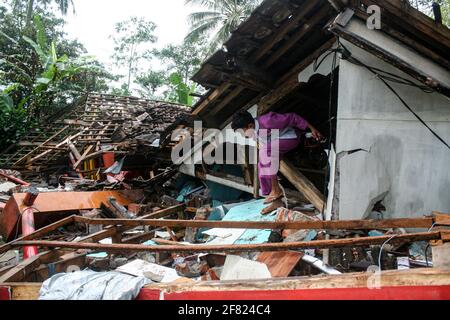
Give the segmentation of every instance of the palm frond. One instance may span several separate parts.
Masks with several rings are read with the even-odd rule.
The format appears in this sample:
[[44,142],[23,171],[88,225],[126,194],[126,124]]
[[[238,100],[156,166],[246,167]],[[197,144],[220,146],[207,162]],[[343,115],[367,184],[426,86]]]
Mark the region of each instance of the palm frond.
[[211,11],[206,11],[202,12],[197,12],[193,13],[188,16],[188,20],[189,24],[193,25],[199,22],[200,22],[213,18],[219,18],[223,15],[219,12]]
[[208,35],[206,35],[212,31],[210,30],[216,30],[220,22],[220,20],[212,20],[214,21],[207,22],[190,31],[186,37],[185,36],[185,41],[190,41],[194,42],[199,39],[203,36],[208,37]]
[[[184,4],[193,4],[201,6],[209,10],[192,13],[188,18],[191,30],[185,39],[192,39],[204,36],[212,37],[211,48],[218,48],[222,42],[226,41],[230,36],[232,32],[236,30],[239,26],[263,0],[186,0]],[[222,28],[218,28],[220,24]]]

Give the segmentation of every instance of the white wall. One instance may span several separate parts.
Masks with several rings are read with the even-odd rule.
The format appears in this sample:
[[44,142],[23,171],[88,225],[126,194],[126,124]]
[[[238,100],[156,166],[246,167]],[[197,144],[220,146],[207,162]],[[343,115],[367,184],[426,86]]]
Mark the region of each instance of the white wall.
[[[375,202],[382,199],[387,209],[384,218],[413,217],[428,215],[433,211],[450,212],[450,151],[435,137],[410,113],[384,84],[366,69],[341,60],[340,65],[337,141],[338,164],[340,172],[338,185],[339,219],[359,219],[367,216]],[[427,94],[416,88],[392,83],[394,88],[420,116],[432,128],[446,141],[450,144],[450,100],[439,94]],[[402,76],[411,80],[409,76],[372,55],[343,41],[344,45],[352,51],[353,55],[367,64]],[[409,58],[416,63],[416,67],[434,64],[408,52]],[[392,52],[399,48],[398,44],[385,36],[383,46]],[[433,65],[433,73],[441,75],[440,80],[447,81],[443,69]],[[344,152],[356,149],[366,150],[349,155]],[[380,33],[375,33],[377,42],[381,43]]]

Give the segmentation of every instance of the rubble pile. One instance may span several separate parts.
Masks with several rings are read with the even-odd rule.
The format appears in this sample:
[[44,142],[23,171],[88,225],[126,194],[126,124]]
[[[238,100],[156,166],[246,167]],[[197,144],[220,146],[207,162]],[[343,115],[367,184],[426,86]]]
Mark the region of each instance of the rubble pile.
[[[266,216],[260,213],[266,207],[265,200],[231,186],[205,179],[205,175],[191,176],[185,174],[169,161],[160,159],[155,162],[154,155],[172,150],[170,144],[163,146],[159,142],[186,120],[163,102],[150,104],[136,100],[123,113],[126,100],[92,96],[86,105],[99,107],[92,116],[82,119],[83,132],[91,130],[84,139],[66,138],[64,148],[71,162],[54,171],[51,166],[31,167],[39,175],[28,181],[30,167],[19,170],[0,170],[0,231],[2,238],[0,249],[0,283],[16,281],[44,283],[45,295],[50,297],[60,294],[61,281],[71,281],[71,276],[95,281],[96,275],[117,280],[123,275],[132,276],[138,286],[159,283],[196,283],[212,281],[266,279],[319,275],[323,274],[333,276],[344,273],[365,272],[369,269],[390,270],[432,267],[434,263],[429,241],[446,242],[445,233],[432,229],[449,225],[447,215],[437,213],[420,219],[335,221],[325,220],[320,203],[313,205],[298,193],[286,192],[287,199]],[[107,138],[98,132],[109,128],[119,118]],[[293,176],[294,167],[286,163],[287,174]],[[144,158],[148,147],[155,149],[150,158]],[[406,232],[418,228],[429,232]],[[27,157],[24,164],[34,162]],[[35,264],[37,254],[41,260]],[[84,273],[72,272],[87,269]],[[222,174],[224,180],[231,176]],[[107,104],[108,98],[115,103]]]

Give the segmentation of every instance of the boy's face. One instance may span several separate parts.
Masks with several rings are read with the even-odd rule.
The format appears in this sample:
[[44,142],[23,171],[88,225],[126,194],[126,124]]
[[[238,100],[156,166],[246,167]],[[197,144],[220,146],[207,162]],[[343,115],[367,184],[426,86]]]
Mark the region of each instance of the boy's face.
[[250,124],[248,127],[243,130],[244,132],[244,136],[248,138],[255,138],[256,136],[255,126],[254,124]]

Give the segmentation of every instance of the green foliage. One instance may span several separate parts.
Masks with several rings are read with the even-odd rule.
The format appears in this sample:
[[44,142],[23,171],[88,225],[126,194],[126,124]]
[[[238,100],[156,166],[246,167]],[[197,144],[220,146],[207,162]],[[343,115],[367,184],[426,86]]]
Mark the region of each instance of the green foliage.
[[37,1],[34,7],[35,15],[29,28],[26,27],[27,3],[23,1],[10,1],[4,5],[0,5],[0,91],[1,95],[0,114],[0,124],[2,128],[0,134],[0,148],[4,149],[9,144],[17,142],[22,134],[35,126],[42,119],[63,108],[88,91],[103,91],[106,86],[106,81],[112,77],[103,69],[102,65],[90,57],[82,55],[85,50],[79,42],[67,39],[62,29],[65,21],[55,17],[51,12],[45,11],[47,1]]
[[445,26],[450,27],[450,0],[409,0],[410,4],[416,8],[420,10],[431,17],[434,18],[432,6],[434,1],[435,2],[437,3],[441,6],[441,10],[443,23]]
[[190,79],[197,71],[205,57],[206,47],[205,43],[184,41],[181,45],[169,45],[159,50],[153,50],[151,53],[151,58],[156,59],[165,67],[161,70],[149,70],[137,77],[136,82],[141,88],[140,93],[143,97],[160,100],[165,100],[192,106],[194,101],[191,94],[196,92],[198,88]]
[[6,92],[13,90],[11,88],[7,89],[0,93],[0,146],[4,147],[10,144],[15,143],[20,136],[25,132],[30,125],[27,119],[27,113],[24,107],[23,103],[17,106],[15,105],[13,100],[11,96]]
[[190,86],[183,82],[183,78],[179,73],[174,73],[169,76],[170,86],[172,88],[172,92],[169,100],[182,104],[189,106],[193,106],[193,98],[190,93],[194,93],[196,89],[195,82]]
[[141,96],[146,97],[152,99],[162,99],[157,94],[157,90],[163,86],[167,83],[166,74],[164,71],[156,71],[150,70],[140,75],[136,78],[136,82],[139,86],[138,92]]
[[246,20],[253,11],[261,2],[261,0],[186,0],[186,4],[192,4],[204,7],[203,11],[192,13],[189,17],[189,21],[191,30],[185,38],[190,41],[196,41],[200,39],[207,39],[210,44],[209,49],[209,54],[218,49],[231,35],[244,20]]

